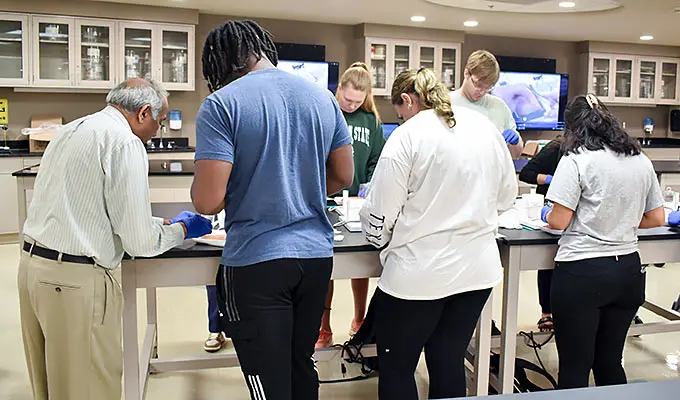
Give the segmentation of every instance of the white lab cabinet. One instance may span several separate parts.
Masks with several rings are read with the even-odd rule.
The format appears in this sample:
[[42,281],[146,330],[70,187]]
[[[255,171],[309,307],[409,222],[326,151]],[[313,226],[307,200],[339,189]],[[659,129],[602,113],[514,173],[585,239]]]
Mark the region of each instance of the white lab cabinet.
[[75,85],[79,87],[96,88],[113,88],[117,81],[117,72],[112,63],[116,58],[117,37],[116,32],[116,25],[115,21],[92,19],[76,19],[76,75]]
[[659,60],[659,68],[661,76],[659,80],[658,91],[659,104],[670,105],[675,105],[680,104],[680,79],[678,79],[680,74],[680,60],[667,58],[663,58]]
[[195,87],[195,53],[194,26],[119,22],[119,30],[120,52],[123,56],[118,59],[118,68],[120,75],[124,79],[140,77],[153,79],[163,83],[168,90],[181,91],[192,91]]
[[110,19],[6,13],[0,13],[0,87],[59,90],[86,89],[109,89],[127,78],[135,77],[152,78],[162,83],[169,91],[193,91],[195,87],[195,26],[187,25],[121,21]]
[[606,103],[628,105],[680,105],[680,81],[678,77],[680,73],[680,59],[631,55],[591,53],[588,56],[588,78],[587,91],[596,95]]
[[451,90],[457,88],[460,77],[460,63],[461,45],[456,43],[428,42],[409,40],[382,38],[364,38],[365,60],[371,72],[373,84],[373,93],[377,96],[389,96],[393,82],[397,75],[404,70],[422,67],[432,69],[441,81]]
[[75,66],[74,62],[75,42],[75,18],[45,16],[33,15],[31,19],[32,32],[31,43],[33,66],[32,85],[42,87],[73,87],[75,80]]
[[29,67],[29,15],[21,14],[0,13],[0,86],[24,86],[28,85],[30,76]]

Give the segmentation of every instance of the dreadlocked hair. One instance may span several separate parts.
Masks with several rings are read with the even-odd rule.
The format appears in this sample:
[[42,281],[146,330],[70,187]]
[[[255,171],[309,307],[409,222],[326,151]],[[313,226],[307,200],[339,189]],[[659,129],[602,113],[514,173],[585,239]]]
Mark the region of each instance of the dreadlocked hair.
[[252,56],[257,62],[265,56],[275,67],[278,63],[278,54],[271,33],[264,29],[255,22],[250,20],[229,20],[223,26],[214,28],[208,35],[205,42],[202,55],[202,73],[207,82],[209,90],[213,92],[225,86],[234,79],[233,74],[240,74],[248,70],[248,61]]

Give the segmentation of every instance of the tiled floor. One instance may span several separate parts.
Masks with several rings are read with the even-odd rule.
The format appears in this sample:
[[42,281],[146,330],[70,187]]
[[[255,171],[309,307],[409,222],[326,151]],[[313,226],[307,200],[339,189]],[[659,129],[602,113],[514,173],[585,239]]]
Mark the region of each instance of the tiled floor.
[[[0,400],[31,400],[21,341],[16,281],[19,248],[15,245],[0,246]],[[178,289],[160,289],[158,293],[159,315],[159,351],[164,355],[188,355],[202,352],[201,345],[207,333],[205,288],[182,288]],[[248,395],[238,368],[166,373],[150,377],[147,400],[164,399],[198,400],[220,398],[235,400],[248,400]],[[630,381],[680,379],[680,333],[647,336],[629,340],[625,353],[625,365]],[[648,269],[647,298],[665,306],[670,305],[680,292],[680,265],[669,265],[662,269],[654,268]],[[338,400],[377,399],[377,379],[359,382],[321,385],[321,399]],[[522,274],[519,327],[524,330],[534,329],[539,314],[534,273],[528,272]],[[348,282],[341,281],[336,284],[336,296],[333,308],[333,326],[336,332],[336,343],[347,339],[347,330],[352,313],[351,291]],[[554,344],[550,344],[539,353],[550,373],[556,374],[557,358]],[[339,376],[339,365],[328,362],[320,366],[322,380]],[[426,398],[427,376],[422,362],[417,375],[422,398]],[[533,351],[521,343],[518,348],[518,355],[536,363]],[[495,298],[494,315],[500,319],[500,290]],[[640,316],[647,321],[656,320],[647,311],[641,311]],[[142,319],[144,313],[140,312],[140,330],[144,325]],[[222,351],[234,351],[230,348]]]

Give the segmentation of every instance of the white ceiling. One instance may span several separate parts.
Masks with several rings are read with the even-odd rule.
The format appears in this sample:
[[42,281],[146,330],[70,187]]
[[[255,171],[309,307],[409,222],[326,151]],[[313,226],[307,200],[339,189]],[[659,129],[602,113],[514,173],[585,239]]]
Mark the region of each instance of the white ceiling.
[[[653,35],[655,40],[644,43],[680,46],[680,13],[675,13],[674,8],[680,8],[680,0],[617,0],[621,7],[608,11],[592,12],[572,12],[578,10],[579,5],[603,0],[574,0],[578,7],[562,13],[523,13],[514,7],[513,12],[493,11],[483,11],[435,4],[429,1],[456,3],[535,3],[539,0],[500,0],[496,1],[474,0],[249,0],[217,1],[213,0],[95,0],[109,2],[154,5],[195,9],[208,13],[256,18],[270,18],[347,24],[376,23],[457,30],[475,34],[574,41],[589,40],[640,43],[640,35]],[[463,27],[463,22],[470,19],[479,20],[479,26],[472,28]],[[414,15],[422,15],[428,19],[422,23],[412,23],[409,18]],[[547,3],[560,0],[542,0]]]

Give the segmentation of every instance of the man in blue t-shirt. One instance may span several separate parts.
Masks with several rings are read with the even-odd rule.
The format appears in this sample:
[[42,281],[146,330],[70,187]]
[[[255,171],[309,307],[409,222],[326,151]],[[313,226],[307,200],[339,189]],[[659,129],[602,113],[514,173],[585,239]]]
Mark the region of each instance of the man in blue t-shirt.
[[227,239],[216,280],[218,303],[224,331],[233,340],[252,399],[318,400],[318,380],[312,357],[332,268],[333,230],[325,211],[327,194],[351,185],[354,174],[350,136],[340,109],[330,92],[300,78],[275,68],[278,58],[271,34],[252,21],[228,21],[224,26],[216,28],[208,35],[203,52],[203,73],[212,94],[205,99],[197,116],[196,129],[196,166],[192,192],[194,207],[201,214],[216,214],[224,208]]

